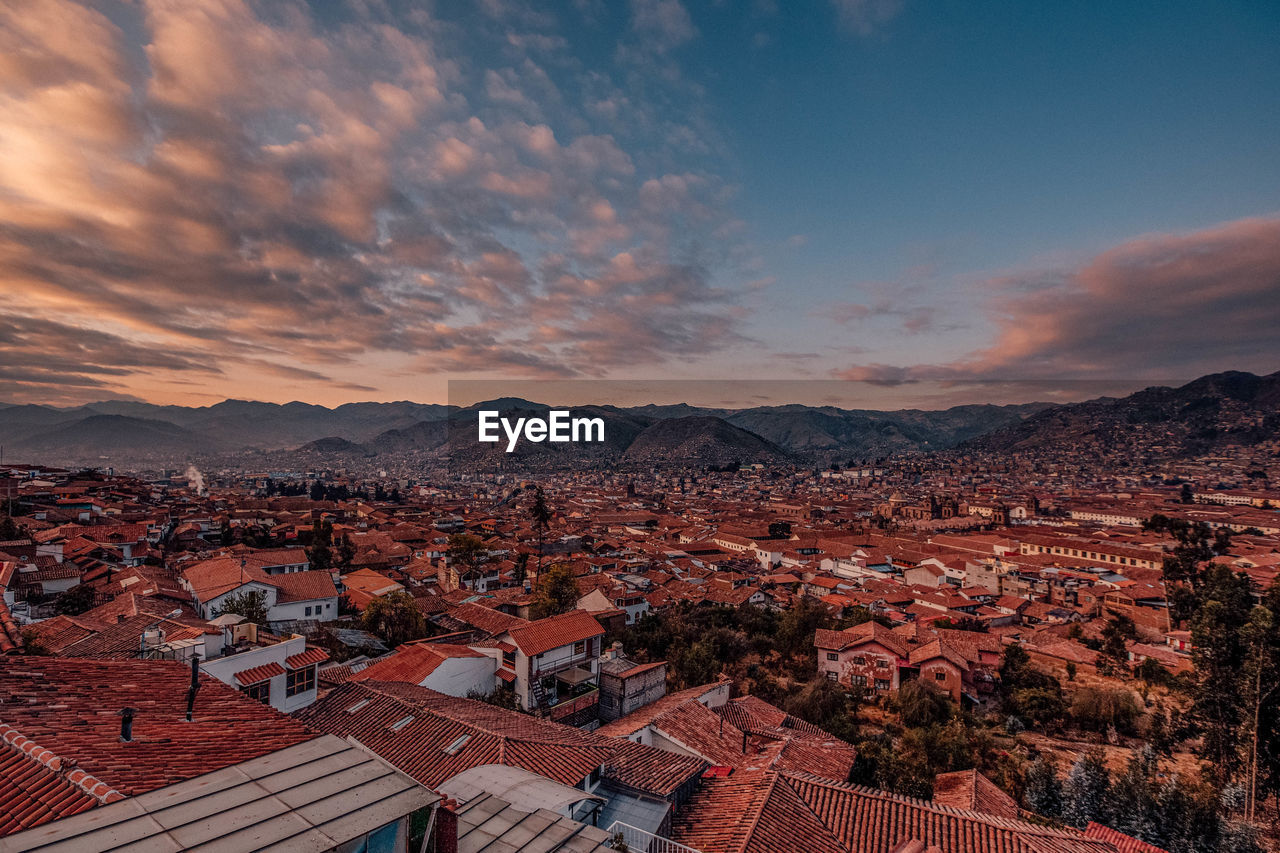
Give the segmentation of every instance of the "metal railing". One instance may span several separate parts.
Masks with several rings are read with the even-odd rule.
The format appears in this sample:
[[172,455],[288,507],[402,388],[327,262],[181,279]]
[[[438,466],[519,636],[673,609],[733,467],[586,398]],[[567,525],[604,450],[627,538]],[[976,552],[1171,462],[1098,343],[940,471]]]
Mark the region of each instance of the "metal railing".
[[702,852],[664,837],[658,836],[617,820],[606,830],[614,838],[613,845],[615,849],[628,851],[628,853],[700,853]]

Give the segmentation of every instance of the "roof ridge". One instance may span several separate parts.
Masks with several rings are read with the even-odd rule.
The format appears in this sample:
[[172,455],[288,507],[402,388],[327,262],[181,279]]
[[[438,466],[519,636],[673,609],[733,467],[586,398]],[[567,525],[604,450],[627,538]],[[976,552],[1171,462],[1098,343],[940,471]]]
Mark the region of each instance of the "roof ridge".
[[42,747],[7,723],[0,723],[0,740],[9,748],[31,761],[40,765],[82,790],[101,804],[112,803],[126,798],[124,795],[104,782],[78,768],[73,760],[68,771],[68,762],[48,748]]
[[975,810],[953,807],[930,800],[925,800],[852,783],[840,783],[805,772],[790,770],[778,770],[773,772],[793,778],[806,784],[815,785],[844,790],[889,801],[894,801],[938,812],[975,820],[1002,828],[1033,832],[1041,836],[1078,839],[1084,837],[1081,831],[1048,827],[1018,818],[1007,818]]

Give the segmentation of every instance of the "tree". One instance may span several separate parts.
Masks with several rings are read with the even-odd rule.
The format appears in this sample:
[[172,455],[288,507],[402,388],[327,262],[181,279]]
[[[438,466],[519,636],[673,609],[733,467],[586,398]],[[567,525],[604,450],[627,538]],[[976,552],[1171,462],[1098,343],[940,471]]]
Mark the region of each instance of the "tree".
[[1158,800],[1159,792],[1156,780],[1157,770],[1157,753],[1149,744],[1132,753],[1124,774],[1112,786],[1110,794],[1111,826],[1121,832],[1152,843],[1157,839],[1157,834],[1162,822]]
[[1032,763],[1025,774],[1023,796],[1026,807],[1036,813],[1049,818],[1058,818],[1062,815],[1063,797],[1062,786],[1057,776],[1056,768],[1052,761],[1041,754]]
[[379,637],[388,645],[394,647],[411,640],[427,636],[426,621],[412,596],[405,591],[395,591],[385,596],[375,598],[366,605],[362,618],[363,629]]
[[1235,778],[1244,765],[1244,739],[1250,712],[1245,706],[1244,697],[1249,688],[1243,675],[1248,651],[1241,630],[1251,622],[1252,585],[1248,575],[1233,572],[1226,566],[1214,566],[1205,573],[1200,585],[1202,600],[1192,619],[1192,659],[1196,669],[1191,715],[1201,734],[1200,757],[1210,762],[1210,775],[1216,785],[1221,786]]
[[858,701],[848,690],[826,678],[816,678],[807,683],[800,691],[783,700],[783,709],[794,716],[818,726],[827,732],[849,743],[853,743],[858,734],[856,714]]
[[910,728],[923,727],[947,722],[951,717],[952,706],[947,695],[916,679],[912,679],[901,684],[895,702],[902,724]]
[[309,493],[310,499],[317,502],[323,500],[325,496],[325,485],[318,479],[311,483]]
[[356,548],[350,537],[347,533],[343,533],[339,540],[336,550],[336,562],[339,567],[344,569],[349,568],[356,554]]
[[790,537],[792,532],[792,528],[790,523],[783,521],[776,521],[769,524],[768,531],[769,538],[774,539],[786,539]]
[[1073,765],[1063,786],[1063,804],[1062,817],[1068,823],[1082,830],[1090,821],[1107,822],[1107,807],[1110,779],[1101,747],[1094,747],[1081,754]]
[[1068,715],[1068,706],[1060,689],[1045,687],[1021,688],[1013,692],[1008,703],[1015,712],[1024,717],[1033,725],[1043,730],[1056,729]]
[[517,554],[513,571],[513,581],[518,586],[523,586],[528,576],[528,572],[527,568],[529,560],[529,553],[522,552]]
[[78,584],[59,595],[55,603],[55,609],[58,613],[72,616],[82,614],[95,606],[96,594],[92,587],[84,584]]
[[561,614],[574,609],[580,596],[576,580],[571,570],[567,565],[557,563],[552,565],[544,572],[539,574],[535,588],[535,597],[529,611],[533,618],[538,619]]
[[539,575],[541,574],[545,536],[549,530],[552,514],[546,502],[545,495],[541,486],[535,486],[529,512],[530,522],[538,545],[536,570]]
[[461,584],[468,587],[478,575],[480,567],[487,558],[488,550],[482,539],[471,534],[459,533],[448,536],[447,552],[450,562],[456,569]]
[[0,542],[5,542],[17,540],[26,537],[26,533],[25,528],[21,527],[8,515],[4,515],[0,520]]
[[334,564],[333,552],[331,547],[333,531],[332,523],[324,519],[316,519],[312,528],[312,544],[306,550],[311,570],[330,570]]
[[233,593],[225,597],[220,606],[214,608],[213,612],[215,617],[219,615],[230,614],[240,615],[250,622],[255,624],[262,625],[266,623],[268,614],[267,591],[248,589],[238,593]]
[[1246,762],[1247,779],[1245,817],[1249,822],[1254,820],[1258,795],[1260,745],[1265,736],[1261,727],[1263,723],[1263,709],[1277,689],[1277,652],[1272,611],[1265,606],[1256,606],[1251,610],[1248,624],[1241,630],[1241,640],[1244,647],[1244,664],[1242,672],[1242,695],[1249,753]]
[[1103,675],[1128,674],[1128,652],[1126,640],[1131,638],[1135,631],[1132,620],[1116,614],[1105,625],[1102,632],[1102,644],[1097,661],[1098,672]]
[[816,653],[813,643],[816,629],[823,627],[830,621],[830,615],[825,606],[812,598],[801,597],[794,600],[791,607],[784,612],[778,628],[778,644],[781,651],[793,656],[803,656],[807,659]]
[[1077,726],[1086,730],[1104,732],[1111,728],[1126,734],[1136,734],[1136,724],[1141,712],[1137,701],[1128,689],[1110,689],[1082,688],[1074,694],[1071,710],[1071,714]]

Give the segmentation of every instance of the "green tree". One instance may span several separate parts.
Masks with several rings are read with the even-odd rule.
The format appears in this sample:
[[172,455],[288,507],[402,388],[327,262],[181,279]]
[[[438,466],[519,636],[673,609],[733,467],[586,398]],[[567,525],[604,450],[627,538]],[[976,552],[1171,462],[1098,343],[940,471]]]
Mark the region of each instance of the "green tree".
[[804,685],[802,689],[783,700],[783,709],[794,716],[818,726],[827,732],[849,743],[855,743],[858,734],[856,697],[846,689],[826,678],[816,678]]
[[1090,821],[1106,822],[1108,818],[1107,805],[1110,786],[1110,778],[1101,747],[1094,747],[1080,754],[1070,771],[1063,786],[1063,804],[1062,817],[1068,823],[1082,830]]
[[1132,621],[1126,617],[1114,616],[1105,624],[1102,633],[1102,645],[1097,660],[1098,673],[1104,675],[1128,674],[1128,651],[1126,641],[1134,633]]
[[552,513],[546,501],[545,494],[541,486],[535,486],[529,509],[529,517],[531,525],[537,544],[537,556],[536,571],[540,576],[544,552],[545,535],[549,532]]
[[311,545],[306,550],[311,570],[330,570],[334,564],[332,547],[333,527],[331,522],[325,519],[317,519],[313,522],[311,537]]
[[1136,734],[1136,725],[1141,712],[1137,701],[1128,689],[1081,688],[1075,692],[1071,707],[1071,715],[1077,726],[1087,731],[1105,732],[1110,728],[1115,728],[1119,733]]
[[1244,738],[1249,716],[1244,699],[1249,686],[1243,676],[1248,652],[1241,629],[1250,624],[1252,606],[1252,583],[1246,574],[1233,572],[1225,566],[1214,566],[1205,572],[1199,590],[1203,602],[1194,613],[1192,624],[1192,659],[1196,669],[1191,716],[1201,734],[1200,757],[1210,763],[1210,777],[1219,787],[1236,778],[1244,763]]
[[1041,753],[1028,768],[1025,775],[1023,796],[1026,807],[1037,814],[1051,818],[1059,818],[1062,813],[1063,799],[1062,786],[1057,776],[1056,768],[1051,759]]
[[790,537],[792,532],[792,528],[790,523],[783,521],[774,521],[769,524],[768,530],[768,534],[771,539],[786,539]]
[[538,576],[534,594],[534,600],[530,608],[530,614],[535,620],[568,612],[576,606],[580,594],[576,580],[571,570],[567,565],[555,563]]
[[488,550],[483,540],[473,534],[458,533],[448,536],[447,552],[450,563],[455,567],[461,584],[469,588],[479,575],[481,565],[487,560]]
[[0,541],[13,541],[23,537],[23,535],[19,527],[10,516],[5,515],[0,518]]
[[1121,832],[1151,843],[1156,842],[1162,821],[1157,780],[1157,752],[1148,745],[1132,753],[1124,774],[1116,780],[1110,791],[1110,807],[1111,817],[1109,825]]
[[267,591],[250,589],[226,596],[220,605],[213,609],[214,616],[229,614],[240,615],[250,622],[259,625],[263,625],[267,622],[268,610]]
[[96,602],[96,593],[93,588],[85,584],[78,584],[59,595],[54,605],[56,611],[61,614],[73,616],[81,614],[93,608]]
[[925,727],[950,721],[952,714],[952,704],[947,695],[916,679],[912,679],[901,684],[894,703],[900,719],[903,725],[910,728]]
[[412,596],[405,591],[396,591],[384,596],[375,598],[366,605],[362,618],[362,625],[365,630],[376,635],[388,645],[394,647],[411,640],[427,636],[426,621]]
[[778,629],[778,645],[780,650],[789,655],[800,656],[808,659],[817,654],[813,645],[816,630],[829,624],[831,620],[830,614],[824,604],[805,596],[794,599],[790,608],[783,613]]
[[356,554],[356,548],[348,533],[343,533],[339,540],[335,553],[336,561],[337,566],[344,569],[349,568]]

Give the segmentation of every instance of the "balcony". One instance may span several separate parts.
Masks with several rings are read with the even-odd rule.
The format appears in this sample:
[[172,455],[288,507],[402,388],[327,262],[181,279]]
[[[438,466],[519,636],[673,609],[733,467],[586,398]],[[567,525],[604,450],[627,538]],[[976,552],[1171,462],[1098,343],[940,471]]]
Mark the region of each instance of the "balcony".
[[599,700],[599,691],[597,686],[593,684],[582,684],[568,690],[561,690],[554,701],[544,708],[548,717],[554,721],[562,720],[598,704]]

